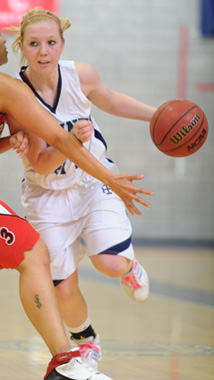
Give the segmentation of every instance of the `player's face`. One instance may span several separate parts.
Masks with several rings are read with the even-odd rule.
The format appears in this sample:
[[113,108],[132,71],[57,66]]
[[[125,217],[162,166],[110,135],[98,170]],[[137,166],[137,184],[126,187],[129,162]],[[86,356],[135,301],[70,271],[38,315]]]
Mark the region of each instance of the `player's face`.
[[64,43],[60,35],[58,26],[55,21],[49,20],[51,21],[43,21],[32,24],[25,27],[24,31],[23,40],[20,46],[21,51],[22,55],[26,58],[29,64],[31,71],[47,74],[52,72],[57,66],[60,56],[63,51]]
[[0,65],[2,65],[6,63],[7,63],[8,59],[7,57],[8,53],[5,45],[6,41],[6,40],[1,34],[0,32]]

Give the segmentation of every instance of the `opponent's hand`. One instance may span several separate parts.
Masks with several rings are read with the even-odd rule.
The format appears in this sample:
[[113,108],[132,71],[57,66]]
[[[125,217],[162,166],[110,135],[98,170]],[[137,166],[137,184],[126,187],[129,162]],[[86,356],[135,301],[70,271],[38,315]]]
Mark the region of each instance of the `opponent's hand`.
[[28,152],[30,148],[30,138],[29,134],[23,131],[18,131],[17,133],[13,134],[10,138],[10,144],[13,150],[16,150],[16,153],[20,156],[18,157],[23,158]]
[[114,192],[123,200],[127,208],[132,215],[136,214],[140,216],[141,212],[137,209],[133,202],[134,201],[135,201],[146,207],[151,208],[151,204],[141,198],[136,194],[138,193],[143,194],[151,196],[155,194],[154,193],[150,191],[137,187],[132,183],[132,181],[137,180],[142,180],[144,177],[144,175],[122,174],[115,174],[114,178],[112,183],[110,184],[109,185]]
[[94,130],[93,123],[89,120],[78,120],[74,125],[72,131],[76,138],[83,143],[89,141],[90,137]]

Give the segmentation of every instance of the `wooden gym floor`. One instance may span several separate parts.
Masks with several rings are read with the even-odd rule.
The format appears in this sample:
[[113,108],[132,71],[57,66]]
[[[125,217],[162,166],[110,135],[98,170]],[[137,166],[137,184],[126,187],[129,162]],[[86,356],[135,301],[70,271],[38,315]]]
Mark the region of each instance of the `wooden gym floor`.
[[[90,314],[95,330],[100,334],[102,345],[103,358],[99,365],[100,370],[115,380],[214,380],[214,249],[194,247],[185,248],[136,246],[136,256],[148,271],[150,277],[151,293],[149,299],[143,304],[135,304],[126,295],[120,287],[118,280],[107,278],[97,272],[91,265],[88,259],[84,259],[80,266],[80,285],[88,303]],[[3,270],[0,273],[0,322],[1,326],[0,339],[0,380],[42,380],[48,363],[50,359],[50,355],[41,339],[31,325],[22,309],[18,293],[18,275],[17,271]]]

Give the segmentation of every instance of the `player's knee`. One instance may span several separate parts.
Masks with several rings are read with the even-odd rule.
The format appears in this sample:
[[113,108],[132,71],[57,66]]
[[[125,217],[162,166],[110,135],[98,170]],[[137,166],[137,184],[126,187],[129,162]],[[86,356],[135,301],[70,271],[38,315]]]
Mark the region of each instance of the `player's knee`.
[[47,269],[50,269],[50,256],[49,251],[46,245],[42,240],[43,239],[39,239],[33,248],[31,254],[32,252],[31,257],[32,261],[35,260],[40,265],[42,265],[49,268]]
[[36,270],[34,269],[40,270],[43,268],[48,269],[46,270],[50,271],[50,256],[47,247],[43,241],[39,238],[39,239],[31,249],[24,252],[24,258],[20,265],[16,268],[17,270],[22,271],[27,269],[28,270]]
[[117,278],[123,276],[125,272],[126,273],[127,273],[129,269],[129,260],[128,260],[124,257],[119,257],[118,256],[119,260],[114,260],[113,264],[112,262],[108,269],[109,274],[107,274],[111,277]]
[[92,262],[96,269],[97,269],[102,273],[109,277],[116,278],[120,277],[124,275],[124,273],[128,272],[130,265],[130,260],[122,256],[103,254],[99,254],[101,255],[92,256],[91,258]]
[[62,281],[60,281],[57,283],[55,283],[55,288],[57,296],[60,300],[62,302],[66,302],[70,300],[74,297],[76,297],[76,294],[79,290],[78,286],[78,282],[77,271],[70,276]]

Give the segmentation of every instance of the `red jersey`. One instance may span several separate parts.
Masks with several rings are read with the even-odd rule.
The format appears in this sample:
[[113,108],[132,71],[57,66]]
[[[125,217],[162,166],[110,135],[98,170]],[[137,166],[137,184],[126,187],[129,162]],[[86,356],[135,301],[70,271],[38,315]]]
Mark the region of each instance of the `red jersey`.
[[8,206],[4,202],[0,201],[0,269],[7,268],[13,269],[17,267],[24,259],[24,252],[33,248],[33,247],[39,238],[39,233],[34,230],[28,222],[24,219],[20,217]]

